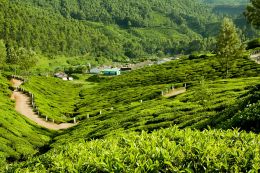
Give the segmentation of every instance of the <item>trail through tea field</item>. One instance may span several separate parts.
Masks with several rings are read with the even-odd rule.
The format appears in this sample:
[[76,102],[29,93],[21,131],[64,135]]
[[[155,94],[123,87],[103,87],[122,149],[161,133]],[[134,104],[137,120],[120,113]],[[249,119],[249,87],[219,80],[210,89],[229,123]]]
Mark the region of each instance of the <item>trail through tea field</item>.
[[[15,90],[12,95],[11,98],[16,101],[15,107],[16,111],[20,113],[26,117],[33,121],[39,125],[48,129],[55,130],[67,129],[76,125],[77,124],[69,123],[64,123],[58,124],[51,122],[49,122],[41,118],[34,112],[32,107],[30,105],[30,98],[26,95],[19,91]],[[13,87],[19,87],[23,82],[19,80],[16,79],[12,79],[11,82]]]
[[184,87],[180,88],[179,88],[171,90],[171,91],[164,95],[164,97],[170,97],[177,96],[178,95],[186,92],[186,88]]
[[249,57],[254,60],[255,62],[256,60],[256,63],[260,64],[260,53],[252,55]]

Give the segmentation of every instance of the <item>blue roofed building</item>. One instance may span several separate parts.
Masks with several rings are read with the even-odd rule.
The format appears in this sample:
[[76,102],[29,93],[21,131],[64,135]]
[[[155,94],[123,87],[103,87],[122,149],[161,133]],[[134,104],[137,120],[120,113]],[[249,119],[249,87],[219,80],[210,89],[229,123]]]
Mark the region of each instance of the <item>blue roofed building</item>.
[[114,76],[122,74],[121,73],[120,69],[116,68],[111,68],[113,69],[105,69],[102,71],[103,75],[110,76]]

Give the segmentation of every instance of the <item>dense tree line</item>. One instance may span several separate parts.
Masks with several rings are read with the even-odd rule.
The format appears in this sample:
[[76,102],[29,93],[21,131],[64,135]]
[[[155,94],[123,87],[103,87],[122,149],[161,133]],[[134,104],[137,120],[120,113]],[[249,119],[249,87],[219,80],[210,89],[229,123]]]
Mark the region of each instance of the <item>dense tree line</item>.
[[46,0],[12,0],[10,1],[30,4],[36,6],[45,8],[60,12],[64,17],[68,18],[72,18],[80,20],[85,20],[98,22],[102,22],[108,24],[114,23],[126,27],[132,26],[136,27],[161,26],[163,25],[168,26],[172,26],[176,24],[186,23],[189,24],[194,24],[199,26],[203,23],[208,23],[209,18],[212,22],[217,17],[209,13],[210,9],[205,6],[198,3],[198,1],[186,0],[173,0],[169,1],[163,0],[138,0],[140,1],[132,0],[125,1],[121,0],[75,0],[54,0],[50,1]]
[[[61,54],[70,55],[79,55],[90,54],[95,57],[103,57],[117,59],[124,57],[134,58],[154,54],[162,55],[167,54],[178,53],[184,50],[185,52],[193,51],[199,47],[187,48],[195,42],[192,40],[202,40],[201,36],[195,32],[186,24],[181,24],[180,26],[176,26],[163,29],[167,32],[161,33],[161,28],[151,28],[143,33],[143,30],[137,28],[121,29],[115,26],[111,26],[84,21],[65,18],[63,16],[56,13],[58,11],[47,10],[22,4],[6,1],[0,3],[1,8],[0,13],[2,17],[0,20],[0,37],[5,40],[7,47],[15,47],[13,48],[23,47],[27,49],[32,49],[37,52],[41,52],[53,55]],[[181,20],[176,11],[175,14],[171,13],[171,15],[178,15],[174,18]],[[38,4],[40,7],[48,2],[42,4]],[[160,8],[162,12],[167,9]],[[185,4],[179,4],[180,8]],[[155,19],[151,19],[151,21],[155,21]],[[53,4],[55,0],[50,3]]]
[[81,55],[86,55],[97,58],[106,58],[119,61],[129,58],[141,58],[153,55],[160,56],[182,53],[188,53],[200,50],[208,50],[212,51],[214,48],[214,38],[220,25],[219,22],[219,17],[211,13],[211,8],[196,1],[187,0],[183,1],[179,0],[164,1],[155,0],[149,1],[145,0],[137,1],[131,0],[126,2],[121,0],[114,1],[110,0],[103,1],[99,0],[96,1],[92,0],[85,1],[79,0],[55,0],[51,1],[43,0],[7,0],[0,2],[0,39],[3,39],[8,50],[23,48],[39,53],[50,55],[64,55],[68,56]]
[[[2,1],[0,4],[0,32],[0,38],[4,40],[6,45],[7,49],[12,48],[17,49],[20,47],[42,53],[52,55],[62,54],[69,55],[82,55],[89,54],[94,57],[103,57],[118,60],[116,59],[127,57],[132,58],[141,57],[153,54],[158,55],[177,53],[184,51],[194,51],[189,48],[190,44],[194,44],[193,40],[198,40],[202,41],[202,37],[191,29],[188,25],[184,23],[176,26],[160,28],[150,27],[145,31],[141,28],[130,28],[126,29],[120,28],[114,25],[110,25],[90,22],[86,21],[65,18],[61,15],[54,11],[8,1]],[[177,15],[176,19],[180,20]],[[150,19],[154,21],[156,19]]]
[[21,47],[19,48],[10,47],[7,43],[6,45],[3,40],[0,40],[0,70],[1,70],[8,67],[16,69],[27,71],[34,66],[35,66],[38,59],[38,58],[35,52],[30,49],[30,50]]
[[[102,52],[105,52],[107,48],[101,46],[105,44],[100,43],[101,39],[104,42],[108,40],[101,32],[92,28],[92,25],[88,26],[76,21],[66,21],[63,17],[50,12],[34,8],[26,7],[9,3],[1,2],[1,12],[0,12],[3,17],[0,21],[0,25],[3,29],[0,30],[1,36],[6,42],[8,46],[16,48],[21,47],[28,49],[32,48],[37,51],[42,51],[46,53],[55,54],[63,53],[72,54],[82,54],[93,51],[89,49],[103,49]],[[107,46],[115,47],[119,46],[112,43]],[[94,50],[95,54],[99,54],[98,50]],[[91,46],[91,44],[96,46]]]

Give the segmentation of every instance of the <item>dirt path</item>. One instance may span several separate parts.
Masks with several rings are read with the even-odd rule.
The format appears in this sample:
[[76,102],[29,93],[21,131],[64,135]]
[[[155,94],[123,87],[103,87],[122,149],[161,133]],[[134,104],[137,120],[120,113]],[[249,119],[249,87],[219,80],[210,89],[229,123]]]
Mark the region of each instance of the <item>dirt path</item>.
[[249,57],[254,60],[255,62],[256,60],[256,63],[260,64],[260,53],[252,55]]
[[[20,92],[16,91],[14,91],[11,97],[12,99],[16,101],[16,103],[15,107],[16,111],[20,113],[26,117],[33,121],[39,125],[48,129],[55,130],[57,130],[66,129],[76,125],[76,124],[69,123],[65,123],[57,124],[51,122],[47,122],[43,119],[41,118],[35,113],[30,105],[30,98],[26,95]],[[14,87],[19,87],[22,83],[22,81],[14,79],[12,79],[11,82]]]
[[166,97],[172,97],[186,92],[186,88],[184,87],[180,88],[179,88],[172,90],[163,96]]

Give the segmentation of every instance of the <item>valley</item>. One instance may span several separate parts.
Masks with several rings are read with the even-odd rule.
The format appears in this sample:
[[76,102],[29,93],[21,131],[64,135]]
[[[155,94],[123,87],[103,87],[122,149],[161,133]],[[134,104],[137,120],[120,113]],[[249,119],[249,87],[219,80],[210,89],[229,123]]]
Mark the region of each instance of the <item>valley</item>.
[[[34,158],[24,163],[13,165],[7,169],[13,170],[38,172],[47,169],[50,171],[72,171],[73,169],[89,171],[93,170],[138,169],[133,162],[131,167],[130,162],[120,164],[130,166],[128,169],[123,167],[111,168],[107,162],[102,166],[95,162],[92,167],[84,167],[85,164],[83,155],[103,160],[103,157],[107,157],[105,149],[111,151],[109,160],[117,156],[124,157],[122,149],[117,146],[119,141],[126,138],[132,140],[144,134],[145,138],[159,138],[160,135],[167,134],[172,130],[179,134],[186,133],[192,136],[205,134],[202,140],[214,140],[204,133],[214,133],[224,135],[233,135],[237,134],[245,136],[245,140],[251,138],[246,132],[235,132],[228,130],[231,127],[238,127],[257,132],[258,125],[246,117],[241,118],[237,118],[245,112],[249,112],[250,117],[254,115],[253,110],[258,107],[258,94],[259,90],[254,90],[259,87],[259,74],[260,66],[248,59],[239,59],[236,61],[241,63],[238,73],[234,68],[233,79],[223,79],[214,75],[219,73],[213,65],[214,58],[210,57],[196,59],[182,58],[178,60],[133,71],[120,76],[108,79],[106,78],[95,84],[88,83],[79,85],[77,81],[64,81],[51,77],[32,77],[22,86],[31,92],[35,93],[35,101],[39,108],[50,116],[57,117],[60,113],[64,114],[63,121],[67,122],[72,119],[70,115],[74,115],[81,122],[71,129],[67,129],[62,133],[54,137],[54,141],[51,146],[51,150],[39,157],[37,163],[38,167],[31,167],[28,165],[36,165]],[[199,77],[195,80],[198,73],[186,71],[186,74],[191,73],[186,92],[172,97],[167,97],[161,96],[161,92],[168,88],[175,87],[177,92],[184,84],[178,80],[182,75],[183,70],[193,70],[185,65],[188,63],[198,66],[200,62],[203,63],[204,69],[203,76],[212,79],[211,76],[215,76],[216,80],[208,81]],[[75,106],[75,112],[70,113],[68,107],[73,101],[65,100],[68,98],[63,91],[75,90],[72,88],[76,88],[75,95],[79,94],[79,99]],[[91,150],[79,149],[78,147],[89,147],[88,145],[100,146],[99,152],[104,153],[100,156],[92,156],[86,153],[90,152],[93,154]],[[78,160],[76,165],[58,152],[69,152],[68,157],[75,157],[83,159],[82,161]],[[161,81],[153,80],[151,75],[158,76],[165,67],[166,71],[162,74],[169,75],[168,81],[166,75]],[[153,159],[142,168],[149,171]],[[133,81],[142,82],[138,85],[133,83],[132,77],[138,78],[139,73],[141,78]],[[57,167],[53,164],[60,164],[63,159],[67,160],[62,167]],[[169,163],[169,169],[180,170],[183,168],[173,166]],[[168,147],[165,152],[173,149],[174,144],[167,143]],[[74,156],[73,149],[82,151],[76,156]],[[50,99],[50,94],[55,91],[56,98]],[[150,150],[148,146],[145,156],[149,158]],[[166,167],[158,163],[157,170]],[[172,73],[171,70],[175,70],[176,66],[182,69]],[[222,150],[216,145],[214,151],[219,150],[216,154]],[[208,126],[215,129],[210,131],[205,130]],[[167,144],[158,144],[154,143],[154,145],[160,147]],[[113,165],[119,164],[119,161],[112,161]],[[146,146],[145,139],[140,144]],[[200,145],[195,140],[192,145]],[[235,169],[235,165],[239,166],[239,161],[232,167]],[[57,103],[64,103],[55,105],[55,99],[57,99]],[[59,114],[55,115],[54,107]],[[125,148],[129,144],[125,144],[121,147]],[[227,147],[224,141],[222,147]],[[242,70],[247,67],[251,70]],[[199,150],[204,151],[204,146]],[[250,104],[254,106],[246,108]],[[133,157],[137,151],[133,151]],[[185,159],[179,163],[185,163]],[[160,158],[154,157],[155,161]],[[106,142],[112,144],[107,146]],[[234,147],[230,148],[231,153]],[[47,106],[53,102],[52,106]],[[246,144],[245,147],[251,147]],[[130,147],[128,151],[133,150]],[[175,78],[170,75],[174,74]],[[149,79],[145,74],[149,75]],[[130,145],[138,145],[134,143]],[[155,151],[155,155],[159,154]],[[166,159],[165,155],[162,159]]]
[[142,0],[138,1],[86,0],[5,0],[0,3],[0,172],[41,172],[181,172],[259,172],[260,168],[260,113],[260,74],[259,53],[260,49],[259,14],[260,1],[234,0]]

